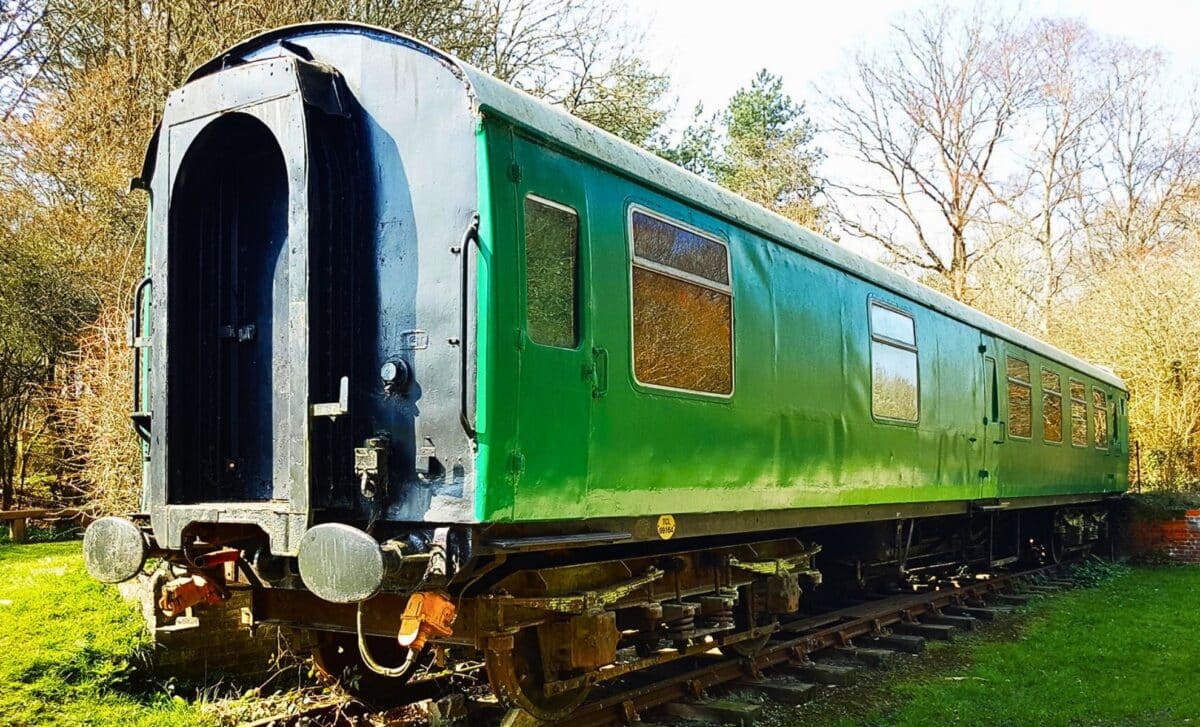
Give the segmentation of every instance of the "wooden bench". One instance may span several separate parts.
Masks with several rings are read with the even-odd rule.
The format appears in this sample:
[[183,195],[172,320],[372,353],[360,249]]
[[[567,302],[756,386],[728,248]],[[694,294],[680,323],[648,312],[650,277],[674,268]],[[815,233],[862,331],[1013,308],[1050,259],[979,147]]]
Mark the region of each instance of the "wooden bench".
[[87,516],[82,511],[67,509],[54,510],[46,509],[25,509],[23,510],[0,510],[0,523],[6,522],[10,523],[11,531],[11,541],[18,543],[26,542],[28,524],[30,520],[65,519],[73,519]]

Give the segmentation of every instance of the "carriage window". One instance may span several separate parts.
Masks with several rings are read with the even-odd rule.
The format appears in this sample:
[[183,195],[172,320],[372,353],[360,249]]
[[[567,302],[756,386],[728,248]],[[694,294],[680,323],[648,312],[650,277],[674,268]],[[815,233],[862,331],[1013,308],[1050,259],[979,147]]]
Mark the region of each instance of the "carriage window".
[[1027,362],[1010,356],[1007,360],[1007,368],[1009,416],[1008,432],[1011,436],[1021,438],[1030,438],[1032,421],[1031,400],[1030,367]]
[[1085,384],[1071,379],[1070,384],[1071,408],[1071,436],[1072,446],[1087,446],[1087,409]]
[[531,195],[525,198],[526,321],[528,337],[537,344],[573,349],[578,343],[578,282],[579,226],[577,213],[571,208]]
[[1092,388],[1093,402],[1094,431],[1095,441],[1095,446],[1100,449],[1106,449],[1108,446],[1108,424],[1106,394],[1101,390]]
[[1059,374],[1042,368],[1041,373],[1042,403],[1043,429],[1043,438],[1045,442],[1059,443],[1063,442],[1062,429],[1062,403],[1061,380]]
[[723,395],[731,395],[733,388],[733,313],[727,248],[723,242],[639,210],[632,210],[630,217],[632,252],[633,363],[635,378],[643,384],[673,389]]
[[876,417],[908,422],[917,422],[919,413],[919,394],[918,361],[913,317],[891,308],[871,301],[870,309],[872,379],[872,412]]

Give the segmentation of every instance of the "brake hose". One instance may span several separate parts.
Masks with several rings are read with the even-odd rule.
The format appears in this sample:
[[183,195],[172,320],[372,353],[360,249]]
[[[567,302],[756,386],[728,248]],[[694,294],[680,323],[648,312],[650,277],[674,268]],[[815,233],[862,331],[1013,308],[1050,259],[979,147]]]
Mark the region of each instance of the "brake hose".
[[415,662],[418,655],[418,650],[409,648],[404,663],[398,667],[386,667],[375,661],[370,654],[365,639],[363,625],[363,607],[364,601],[360,601],[357,606],[356,626],[358,651],[364,663],[372,672],[386,677],[397,678],[404,676],[411,668]]

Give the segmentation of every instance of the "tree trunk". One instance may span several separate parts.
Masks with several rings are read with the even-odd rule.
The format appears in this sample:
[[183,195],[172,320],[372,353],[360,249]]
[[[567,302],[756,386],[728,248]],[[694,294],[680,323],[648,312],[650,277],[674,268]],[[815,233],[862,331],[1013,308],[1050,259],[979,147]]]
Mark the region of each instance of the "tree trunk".
[[967,248],[964,234],[961,230],[955,229],[952,236],[952,254],[949,273],[951,294],[954,299],[961,302],[966,302],[968,286],[967,273]]

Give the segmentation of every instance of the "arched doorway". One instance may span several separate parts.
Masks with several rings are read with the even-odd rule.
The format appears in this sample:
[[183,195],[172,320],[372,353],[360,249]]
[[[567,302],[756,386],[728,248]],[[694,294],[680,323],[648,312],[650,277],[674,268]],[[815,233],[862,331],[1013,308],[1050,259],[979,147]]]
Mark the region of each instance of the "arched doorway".
[[189,145],[173,183],[169,209],[168,301],[168,407],[172,413],[169,473],[170,503],[271,501],[275,490],[276,448],[274,422],[287,418],[293,366],[306,366],[288,351],[291,317],[292,285],[304,285],[304,271],[292,270],[289,253],[289,170],[276,137],[263,122],[246,113],[228,113],[210,122]]

